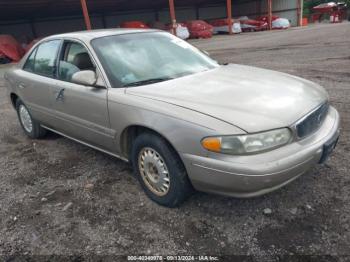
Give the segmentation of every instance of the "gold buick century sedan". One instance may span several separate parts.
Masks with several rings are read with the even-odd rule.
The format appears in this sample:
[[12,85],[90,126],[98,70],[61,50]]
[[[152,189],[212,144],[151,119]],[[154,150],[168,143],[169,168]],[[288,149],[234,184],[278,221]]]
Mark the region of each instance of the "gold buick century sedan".
[[233,64],[221,65],[190,44],[168,33],[157,30],[114,29],[79,32],[51,36],[38,42],[19,63],[5,74],[5,81],[11,101],[18,114],[19,122],[28,136],[35,139],[42,137],[49,130],[106,153],[130,162],[143,189],[150,198],[161,205],[173,207],[182,203],[195,189],[235,197],[251,197],[264,194],[286,185],[319,163],[325,162],[339,139],[339,113],[329,104],[327,92],[317,84],[291,75],[253,67]]

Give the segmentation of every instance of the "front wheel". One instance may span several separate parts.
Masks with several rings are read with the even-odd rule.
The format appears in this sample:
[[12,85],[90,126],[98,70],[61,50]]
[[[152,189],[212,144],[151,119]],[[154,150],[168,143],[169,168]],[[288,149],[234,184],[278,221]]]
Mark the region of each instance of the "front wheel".
[[45,136],[46,132],[46,130],[40,126],[40,125],[37,121],[33,119],[28,109],[24,103],[19,99],[17,99],[16,104],[16,109],[19,120],[20,123],[23,129],[27,136],[31,137],[29,138],[37,139]]
[[150,198],[158,204],[169,207],[175,207],[179,205],[187,199],[193,190],[184,166],[181,160],[172,147],[168,144],[166,140],[159,136],[149,133],[145,133],[138,136],[135,140],[132,150],[132,161],[134,170],[143,189],[148,196]]

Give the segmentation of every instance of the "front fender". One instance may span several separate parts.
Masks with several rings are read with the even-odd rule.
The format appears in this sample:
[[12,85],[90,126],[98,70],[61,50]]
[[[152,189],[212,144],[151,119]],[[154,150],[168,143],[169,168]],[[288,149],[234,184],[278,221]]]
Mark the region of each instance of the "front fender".
[[[178,153],[188,153],[202,156],[206,156],[208,152],[201,146],[200,142],[203,137],[216,135],[237,134],[244,134],[245,132],[238,128],[232,125],[206,115],[200,113],[163,102],[126,94],[120,90],[108,93],[108,106],[110,117],[111,128],[116,131],[116,141],[120,141],[123,133],[129,126],[142,126],[155,131],[160,134],[171,143]],[[120,143],[117,144],[118,153],[122,151]]]

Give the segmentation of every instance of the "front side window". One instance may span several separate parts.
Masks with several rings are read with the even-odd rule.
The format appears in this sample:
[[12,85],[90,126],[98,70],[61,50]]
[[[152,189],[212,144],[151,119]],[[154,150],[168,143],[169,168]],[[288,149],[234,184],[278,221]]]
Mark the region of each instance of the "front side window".
[[219,66],[216,62],[188,43],[170,34],[162,32],[153,32],[151,33],[127,34],[117,35],[94,39],[91,43],[101,62],[110,80],[115,87],[125,86],[134,86],[177,78],[183,76],[193,74],[212,69]]
[[67,41],[63,44],[63,49],[59,61],[58,75],[58,79],[65,81],[71,82],[72,77],[74,73],[85,70],[90,70],[96,72],[96,70],[87,50],[84,46],[79,43]]
[[34,62],[34,68],[33,72],[44,76],[50,77],[54,77],[55,73],[56,61],[57,53],[59,49],[61,41],[62,40],[55,40],[51,41],[45,42],[39,45],[36,51]]
[[86,48],[82,45],[78,43],[74,42],[70,42],[66,44],[67,58],[67,62],[72,63],[74,63],[74,60],[77,54],[82,53],[87,53],[87,52]]

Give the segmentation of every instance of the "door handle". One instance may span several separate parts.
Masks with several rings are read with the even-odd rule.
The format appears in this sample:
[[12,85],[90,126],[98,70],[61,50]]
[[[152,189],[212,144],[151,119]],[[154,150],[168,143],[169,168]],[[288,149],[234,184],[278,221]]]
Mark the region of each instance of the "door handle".
[[21,83],[18,85],[18,88],[23,89],[26,87],[25,84]]

